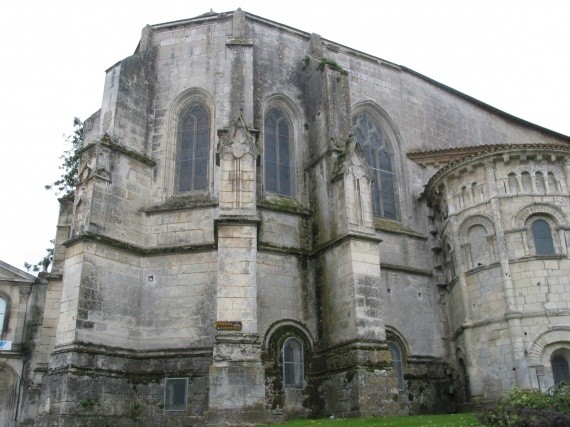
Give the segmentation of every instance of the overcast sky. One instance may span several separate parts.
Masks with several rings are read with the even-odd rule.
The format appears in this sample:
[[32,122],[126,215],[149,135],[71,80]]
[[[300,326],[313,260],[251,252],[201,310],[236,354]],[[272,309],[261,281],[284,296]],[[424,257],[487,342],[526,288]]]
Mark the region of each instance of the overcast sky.
[[41,259],[55,234],[58,206],[57,198],[42,187],[58,178],[59,155],[67,148],[63,136],[72,132],[73,117],[87,118],[100,107],[103,92],[104,70],[134,52],[143,26],[193,17],[209,11],[222,12],[241,8],[246,11],[302,30],[407,67],[513,115],[570,136],[570,6],[566,0],[377,0],[373,1],[243,0],[239,1],[145,0],[4,0],[0,6],[0,51],[2,62],[0,69],[0,95],[2,102],[0,134],[3,150],[0,160],[1,199],[0,220],[0,259],[19,268],[27,261],[34,263]]

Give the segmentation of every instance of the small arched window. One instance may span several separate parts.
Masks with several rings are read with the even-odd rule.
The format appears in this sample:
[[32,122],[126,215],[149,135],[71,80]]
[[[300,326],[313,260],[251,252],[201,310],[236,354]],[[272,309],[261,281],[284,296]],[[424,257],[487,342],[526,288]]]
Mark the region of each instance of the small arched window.
[[302,341],[294,337],[291,337],[286,339],[283,345],[283,384],[284,388],[289,388],[304,389],[304,354]]
[[546,190],[545,185],[545,181],[544,176],[542,172],[536,172],[535,177],[535,181],[536,189],[539,194],[544,194]]
[[557,385],[563,382],[570,382],[570,371],[568,361],[564,355],[557,351],[552,355],[551,360],[551,365],[553,374],[554,384]]
[[532,191],[532,181],[530,173],[526,171],[525,171],[521,173],[522,189],[522,191],[527,193]]
[[6,300],[2,297],[0,297],[0,340],[5,330],[5,324],[7,317],[6,318],[7,305],[8,305]]
[[397,219],[398,215],[398,203],[397,186],[394,159],[394,153],[392,144],[387,134],[380,124],[367,112],[363,112],[355,117],[353,122],[356,141],[360,146],[362,150],[373,175],[372,192],[373,209],[374,215],[393,219]]
[[547,176],[547,180],[549,188],[549,192],[552,193],[556,192],[558,191],[558,187],[557,180],[553,172],[548,172]]
[[264,127],[264,179],[265,191],[284,196],[294,196],[295,178],[293,140],[293,130],[290,122],[281,110],[277,108],[271,108],[265,116]]
[[210,115],[207,109],[201,104],[193,104],[184,110],[179,120],[178,129],[178,153],[176,165],[176,180],[178,192],[187,192],[201,190],[206,190],[208,187],[208,170],[210,138]]
[[538,219],[532,222],[532,232],[534,243],[536,255],[547,255],[555,253],[554,244],[551,230],[550,226],[548,222],[542,219]]
[[518,183],[516,175],[514,172],[512,172],[508,174],[508,193],[514,195],[518,193]]
[[405,391],[404,373],[402,356],[402,352],[400,346],[396,342],[392,341],[388,341],[387,344],[390,351],[391,352],[393,368],[397,379],[398,387],[399,391]]

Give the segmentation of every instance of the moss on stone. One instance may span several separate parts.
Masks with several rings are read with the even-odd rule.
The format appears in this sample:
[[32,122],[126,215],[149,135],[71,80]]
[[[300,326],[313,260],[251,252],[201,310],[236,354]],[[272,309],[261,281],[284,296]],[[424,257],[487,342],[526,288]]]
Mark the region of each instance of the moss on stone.
[[325,68],[327,66],[331,69],[338,72],[343,75],[348,75],[348,72],[337,63],[333,60],[323,57],[321,57],[319,63],[317,66],[317,70],[323,72]]
[[259,202],[258,201],[258,206],[263,209],[278,211],[297,214],[307,216],[311,215],[310,211],[303,207],[299,202],[292,198],[282,197],[276,197],[269,199],[265,199]]
[[378,217],[374,217],[374,225],[377,230],[398,234],[403,234],[423,240],[427,240],[427,236],[423,234],[417,232],[413,230],[401,223],[397,221],[386,218]]

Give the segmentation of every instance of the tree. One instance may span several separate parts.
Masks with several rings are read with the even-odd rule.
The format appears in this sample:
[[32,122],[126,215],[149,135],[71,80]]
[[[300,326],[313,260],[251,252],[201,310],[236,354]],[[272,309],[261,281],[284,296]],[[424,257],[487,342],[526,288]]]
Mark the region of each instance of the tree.
[[80,151],[83,146],[83,123],[79,118],[75,117],[74,120],[74,133],[66,138],[67,142],[71,143],[71,147],[60,156],[62,163],[59,167],[62,173],[59,179],[50,184],[45,186],[46,190],[50,190],[54,189],[56,195],[63,193],[67,195],[74,191],[78,180],[78,174]]
[[46,272],[53,261],[54,248],[55,240],[51,239],[50,242],[52,246],[46,249],[46,254],[38,263],[33,265],[27,262],[24,262],[24,266],[27,271],[40,272]]
[[[78,181],[78,173],[79,167],[80,151],[83,146],[83,123],[79,118],[75,117],[73,122],[74,126],[74,130],[73,134],[66,137],[66,141],[71,144],[70,148],[64,151],[60,158],[62,162],[59,168],[62,172],[60,178],[56,180],[51,184],[45,186],[46,190],[54,190],[56,196],[63,193],[64,197],[73,193]],[[54,247],[55,240],[50,240],[51,246],[46,249],[46,254],[37,264],[24,263],[24,267],[29,271],[39,272],[41,271],[46,272],[53,261]]]

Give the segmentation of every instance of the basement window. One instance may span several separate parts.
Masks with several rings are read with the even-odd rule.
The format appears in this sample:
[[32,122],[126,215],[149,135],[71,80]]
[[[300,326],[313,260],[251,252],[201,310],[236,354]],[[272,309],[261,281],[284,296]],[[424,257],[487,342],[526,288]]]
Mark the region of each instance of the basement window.
[[164,397],[164,411],[187,411],[188,383],[188,378],[165,378]]

